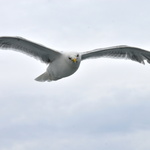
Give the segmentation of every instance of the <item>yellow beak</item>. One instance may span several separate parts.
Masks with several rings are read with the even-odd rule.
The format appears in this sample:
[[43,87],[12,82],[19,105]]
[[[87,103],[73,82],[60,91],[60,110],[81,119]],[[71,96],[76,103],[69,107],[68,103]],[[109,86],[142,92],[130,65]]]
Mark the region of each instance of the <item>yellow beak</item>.
[[77,59],[75,58],[71,60],[75,63],[77,62]]

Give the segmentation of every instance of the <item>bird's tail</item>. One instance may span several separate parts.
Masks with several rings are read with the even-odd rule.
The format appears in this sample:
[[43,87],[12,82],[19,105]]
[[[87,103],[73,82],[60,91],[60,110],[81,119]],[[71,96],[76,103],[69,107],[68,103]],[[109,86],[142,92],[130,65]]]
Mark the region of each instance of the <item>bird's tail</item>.
[[50,81],[50,77],[48,73],[49,72],[46,72],[42,74],[36,78],[34,79],[37,81],[42,82],[49,81],[50,83],[51,79]]

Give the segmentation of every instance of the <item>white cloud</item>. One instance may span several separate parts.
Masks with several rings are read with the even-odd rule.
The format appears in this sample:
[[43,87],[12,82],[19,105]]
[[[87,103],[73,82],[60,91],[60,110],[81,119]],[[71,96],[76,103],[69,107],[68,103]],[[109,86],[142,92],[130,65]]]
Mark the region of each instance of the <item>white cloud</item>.
[[[91,149],[100,150],[98,149],[131,150],[141,150],[142,149],[147,150],[150,148],[149,141],[149,127],[150,123],[149,116],[149,96],[150,98],[149,77],[150,70],[148,64],[142,65],[131,61],[107,59],[92,60],[84,61],[77,72],[73,75],[56,82],[46,83],[38,83],[33,79],[45,71],[46,65],[25,55],[10,51],[0,51],[0,66],[1,70],[0,87],[0,140],[1,142],[0,149],[5,150],[31,150],[51,149],[56,150]],[[142,48],[149,49],[149,1],[120,1],[116,0],[86,1],[78,1],[74,0],[70,1],[65,0],[61,1],[34,1],[21,1],[15,0],[12,2],[6,0],[1,2],[0,10],[1,24],[0,36],[12,35],[15,36],[22,36],[36,42],[55,49],[70,51],[83,51],[112,45],[123,44],[137,46]]]

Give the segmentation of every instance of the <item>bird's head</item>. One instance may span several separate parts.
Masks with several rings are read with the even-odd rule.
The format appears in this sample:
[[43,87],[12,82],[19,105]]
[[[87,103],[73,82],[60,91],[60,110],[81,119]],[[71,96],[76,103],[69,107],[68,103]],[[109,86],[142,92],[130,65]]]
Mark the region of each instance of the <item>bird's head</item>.
[[79,53],[69,53],[67,56],[69,60],[70,61],[72,61],[70,62],[77,64],[75,63],[80,63],[81,59],[81,57]]

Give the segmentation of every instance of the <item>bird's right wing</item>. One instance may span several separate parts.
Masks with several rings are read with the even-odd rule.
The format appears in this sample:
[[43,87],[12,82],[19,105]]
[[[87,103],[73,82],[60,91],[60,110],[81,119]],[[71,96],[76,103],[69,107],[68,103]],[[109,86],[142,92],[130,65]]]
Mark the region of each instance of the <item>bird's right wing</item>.
[[22,52],[26,54],[34,57],[39,59],[45,63],[49,63],[51,62],[57,58],[61,55],[61,53],[57,51],[51,49],[35,43],[27,40],[23,38],[19,37],[0,37],[0,48],[7,49],[14,49],[14,50]]

